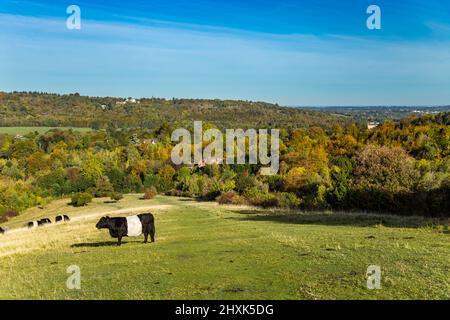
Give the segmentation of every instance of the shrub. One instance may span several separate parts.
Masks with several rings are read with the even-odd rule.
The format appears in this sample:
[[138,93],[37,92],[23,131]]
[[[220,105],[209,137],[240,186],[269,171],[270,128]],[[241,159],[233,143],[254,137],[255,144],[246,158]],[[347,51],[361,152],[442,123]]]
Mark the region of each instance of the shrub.
[[79,194],[74,194],[71,198],[71,205],[78,207],[84,206],[86,205],[92,201],[92,195],[88,193],[77,193]]
[[103,176],[96,180],[96,186],[95,194],[94,192],[95,197],[105,197],[110,196],[113,194],[114,190],[112,185],[110,182],[109,178],[107,176]]
[[14,210],[6,210],[0,217],[0,223],[2,223],[8,221],[9,219],[18,215],[18,212]]
[[173,189],[171,190],[164,193],[164,194],[168,196],[183,197],[193,197],[193,196],[190,192],[186,191],[176,190],[178,189]]
[[275,175],[266,176],[265,179],[269,186],[269,190],[272,191],[279,191],[283,189],[283,176],[275,174]]
[[220,191],[216,190],[214,191],[209,191],[199,196],[199,200],[200,199],[204,201],[213,201],[218,197],[221,195]]
[[117,202],[121,200],[122,198],[123,200],[123,195],[121,193],[115,192],[113,193],[112,193],[110,197],[112,201],[113,200]]
[[255,177],[247,175],[241,175],[237,177],[236,180],[235,186],[237,191],[241,194],[245,193],[248,190],[256,186],[256,182],[257,184]]
[[149,200],[154,198],[157,194],[157,191],[155,187],[151,187],[147,189],[146,189],[144,193],[143,199],[145,200]]
[[245,196],[252,205],[259,206],[265,208],[271,207],[275,207],[279,206],[279,202],[277,197],[273,194],[271,194],[267,192],[256,187],[252,187],[246,191]]
[[245,198],[241,196],[234,191],[229,191],[221,194],[216,200],[219,204],[230,204],[239,205],[246,204],[246,202]]
[[283,208],[296,208],[300,206],[301,204],[301,199],[300,199],[293,193],[284,192],[282,193],[277,193],[276,196],[278,200],[279,206]]
[[208,178],[208,175],[193,174],[189,180],[188,183],[188,189],[189,193],[195,196],[202,196],[207,194],[212,191],[212,179]]
[[221,182],[220,187],[220,191],[225,192],[233,191],[235,188],[235,181],[233,180],[229,180]]
[[268,194],[258,201],[260,202],[256,204],[264,208],[277,207],[279,206],[279,202],[277,197],[275,195],[271,194]]

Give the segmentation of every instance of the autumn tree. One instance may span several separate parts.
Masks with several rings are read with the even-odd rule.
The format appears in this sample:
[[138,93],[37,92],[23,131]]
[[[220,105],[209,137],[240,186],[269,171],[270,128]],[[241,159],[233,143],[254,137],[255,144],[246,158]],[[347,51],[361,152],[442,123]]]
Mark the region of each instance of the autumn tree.
[[415,159],[410,156],[400,147],[391,147],[372,145],[366,145],[356,157],[356,165],[354,173],[354,183],[357,187],[378,189],[394,193],[411,190],[418,176],[418,172],[415,168]]

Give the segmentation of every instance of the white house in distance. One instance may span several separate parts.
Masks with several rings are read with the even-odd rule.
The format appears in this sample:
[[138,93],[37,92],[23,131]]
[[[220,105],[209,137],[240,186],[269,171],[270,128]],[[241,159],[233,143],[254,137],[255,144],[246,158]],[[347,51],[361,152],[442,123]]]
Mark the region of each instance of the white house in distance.
[[129,103],[135,103],[139,104],[140,103],[139,99],[131,98],[132,97],[128,98],[122,101],[119,101],[115,104],[123,105]]
[[370,130],[371,130],[377,127],[377,125],[378,127],[380,123],[375,121],[371,121],[367,123],[367,129]]

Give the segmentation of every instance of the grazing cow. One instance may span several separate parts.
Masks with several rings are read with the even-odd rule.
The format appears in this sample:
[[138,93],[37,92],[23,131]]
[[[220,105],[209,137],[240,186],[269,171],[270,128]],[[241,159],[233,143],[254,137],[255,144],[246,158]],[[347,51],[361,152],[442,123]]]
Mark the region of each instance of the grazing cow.
[[96,225],[96,229],[109,229],[110,235],[114,238],[118,238],[118,242],[117,245],[120,246],[121,244],[122,237],[127,236],[137,237],[144,233],[144,243],[147,243],[148,236],[150,233],[151,242],[154,242],[155,229],[154,222],[154,216],[150,213],[145,213],[147,214],[142,214],[125,217],[115,217],[111,218],[107,216],[106,217],[102,217]]
[[32,228],[34,228],[38,226],[40,221],[32,221],[27,223],[27,227],[31,229]]
[[27,223],[27,227],[31,229],[32,228],[43,226],[47,224],[51,224],[51,220],[48,218],[42,218],[41,220],[33,221]]
[[48,218],[43,218],[38,222],[42,223],[40,225],[50,224],[52,223],[50,219]]
[[70,221],[70,218],[66,215],[58,215],[57,217],[56,215],[55,221],[56,223],[66,221]]

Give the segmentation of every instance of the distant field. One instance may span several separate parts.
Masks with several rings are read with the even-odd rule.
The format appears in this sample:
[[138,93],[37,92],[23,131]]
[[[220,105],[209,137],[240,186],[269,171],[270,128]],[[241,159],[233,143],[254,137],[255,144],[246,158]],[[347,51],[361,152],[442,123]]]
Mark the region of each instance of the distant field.
[[17,135],[15,134],[25,135],[31,132],[35,132],[36,131],[41,134],[53,129],[65,130],[69,130],[71,129],[75,131],[83,132],[92,131],[92,129],[90,128],[68,127],[0,127],[0,134],[6,134]]
[[[68,199],[54,201],[43,210],[34,207],[5,224],[13,229],[0,237],[0,298],[79,299],[352,299],[448,299],[450,295],[448,281],[450,277],[449,262],[450,258],[448,226],[434,225],[427,219],[350,214],[274,212],[246,207],[220,206],[211,202],[197,202],[190,199],[160,196],[152,200],[139,200],[139,195],[127,195],[118,203],[105,203],[103,199],[97,199],[85,208],[73,208],[67,205]],[[121,216],[152,211],[156,219],[156,243],[142,244],[143,238],[125,238],[122,247],[115,246],[116,240],[111,238],[106,230],[96,230],[95,224],[101,215]],[[67,213],[73,220],[68,223],[44,227],[32,230],[20,229],[26,221],[47,216],[53,220],[57,213]],[[380,265],[382,272],[382,289],[369,291],[366,286],[366,272],[368,265]],[[81,290],[66,289],[67,269],[71,264],[81,267]]]

